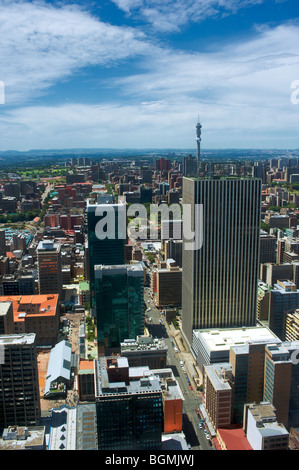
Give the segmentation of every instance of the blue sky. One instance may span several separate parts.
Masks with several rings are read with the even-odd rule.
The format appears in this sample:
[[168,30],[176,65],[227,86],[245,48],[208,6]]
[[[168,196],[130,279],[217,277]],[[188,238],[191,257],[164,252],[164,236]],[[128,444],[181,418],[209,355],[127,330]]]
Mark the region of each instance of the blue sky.
[[[299,87],[299,0],[146,0],[54,1],[0,0],[0,150],[18,150],[66,148],[195,148],[195,126],[199,115],[202,123],[202,148],[299,148],[299,105],[292,100],[292,83]],[[1,85],[5,100],[1,103]]]

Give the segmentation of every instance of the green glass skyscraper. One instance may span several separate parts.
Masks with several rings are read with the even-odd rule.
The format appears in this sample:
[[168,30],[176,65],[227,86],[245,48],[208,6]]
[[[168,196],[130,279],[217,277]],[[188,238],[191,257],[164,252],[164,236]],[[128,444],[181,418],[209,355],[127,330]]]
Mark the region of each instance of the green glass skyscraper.
[[97,333],[99,351],[109,348],[120,348],[120,343],[127,339],[134,338],[144,333],[144,273],[141,264],[132,264],[134,265],[95,266],[95,294]]

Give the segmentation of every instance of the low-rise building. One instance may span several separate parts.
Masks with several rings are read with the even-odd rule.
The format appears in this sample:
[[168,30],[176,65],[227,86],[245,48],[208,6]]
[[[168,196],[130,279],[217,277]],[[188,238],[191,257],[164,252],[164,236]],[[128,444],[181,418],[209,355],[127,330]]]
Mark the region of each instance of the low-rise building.
[[59,329],[60,310],[59,305],[59,294],[45,295],[27,295],[5,296],[0,296],[0,302],[12,302],[13,311],[14,329],[16,334],[27,333],[36,333],[36,342],[38,346],[53,345],[56,343],[57,336]]
[[259,404],[249,404],[244,407],[244,414],[243,427],[248,440],[253,450],[287,450],[288,448],[289,434],[286,428],[276,420],[276,415],[274,406],[268,402],[263,402]]

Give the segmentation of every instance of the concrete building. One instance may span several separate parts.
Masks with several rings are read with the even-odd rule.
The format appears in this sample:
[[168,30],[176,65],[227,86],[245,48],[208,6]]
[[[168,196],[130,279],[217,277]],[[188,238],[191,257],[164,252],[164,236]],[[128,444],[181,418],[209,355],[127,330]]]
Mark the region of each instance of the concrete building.
[[284,332],[283,336],[286,341],[295,341],[299,340],[299,309],[296,309],[295,312],[291,312],[286,315],[285,319]]
[[275,263],[276,261],[276,237],[272,235],[267,235],[261,234],[260,237],[260,263]]
[[257,306],[257,320],[261,322],[266,321],[268,321],[269,314],[270,294],[270,289],[267,284],[261,281],[259,281],[258,285]]
[[39,294],[60,294],[62,288],[61,265],[61,249],[60,244],[56,243],[51,240],[43,240],[38,244],[37,251],[38,281]]
[[12,302],[14,328],[14,332],[18,334],[29,333],[35,333],[36,337],[36,342],[38,346],[53,345],[56,343],[57,336],[59,329],[59,323],[60,313],[59,298],[58,294],[53,295],[36,295],[14,296],[0,296],[0,306],[2,302]]
[[10,426],[4,429],[2,436],[0,439],[0,450],[29,450],[31,451],[36,450],[40,451],[42,450],[46,450],[46,445],[45,426],[32,426],[28,427],[16,426]]
[[266,278],[266,282],[268,286],[273,287],[279,280],[282,281],[286,279],[294,280],[293,279],[293,264],[289,263],[279,264],[274,264],[268,263],[267,266]]
[[270,294],[269,326],[271,330],[276,335],[282,340],[284,340],[283,336],[285,319],[287,313],[295,311],[299,306],[299,291],[296,286],[292,281],[278,281],[274,286]]
[[155,302],[158,307],[164,307],[168,306],[173,307],[177,307],[181,306],[182,296],[182,269],[177,266],[174,260],[168,259],[166,262],[166,267],[158,269],[153,273],[156,277],[155,284],[156,288],[155,293]]
[[226,363],[221,363],[203,367],[203,401],[205,409],[215,430],[219,428],[227,427],[231,424],[232,416],[232,390],[230,382],[232,377],[230,364]]
[[[194,329],[213,328],[224,328],[242,326],[254,326],[256,321],[256,301],[258,281],[260,221],[261,179],[213,178],[183,178],[183,203],[191,206],[191,220],[185,219],[195,233],[202,234],[202,247],[196,249],[187,245],[191,240],[183,239],[182,313],[182,330],[187,341],[192,345],[192,333]],[[195,215],[200,207],[202,208],[202,226]]]
[[164,260],[170,259],[174,259],[178,267],[182,268],[182,252],[183,244],[182,240],[178,240],[170,239],[169,240],[165,240],[162,242],[163,246]]
[[0,335],[11,334],[15,332],[14,328],[13,311],[13,306],[11,301],[0,301]]
[[94,371],[94,361],[88,360],[80,359],[79,363],[78,372],[78,385],[79,397],[80,401],[94,401],[95,399]]
[[222,362],[228,362],[229,358],[230,348],[239,345],[245,345],[249,342],[254,343],[281,343],[280,339],[268,328],[265,326],[254,326],[256,327],[238,328],[210,329],[194,330],[193,335],[192,347],[191,351],[201,371],[203,366]]
[[263,400],[264,388],[265,346],[266,348],[266,342],[251,342],[241,346],[236,345],[230,348],[229,361],[232,367],[233,387],[233,409],[232,414],[234,423],[242,423],[244,407],[245,404],[249,402],[259,402]]
[[248,404],[244,410],[244,423],[243,427],[248,440],[253,450],[288,450],[289,433],[285,427],[277,421],[277,419],[274,406],[270,403],[265,402],[258,404]]
[[290,396],[292,372],[292,362],[290,358],[290,352],[282,345],[273,344],[275,345],[267,345],[265,349],[265,365],[264,388],[264,400],[271,402],[276,410],[277,420],[288,428]]
[[148,366],[151,369],[159,369],[166,368],[167,354],[168,348],[165,342],[166,341],[155,339],[151,336],[140,335],[142,336],[137,336],[136,340],[130,339],[126,340],[120,344],[121,350],[121,356],[127,358],[130,367]]

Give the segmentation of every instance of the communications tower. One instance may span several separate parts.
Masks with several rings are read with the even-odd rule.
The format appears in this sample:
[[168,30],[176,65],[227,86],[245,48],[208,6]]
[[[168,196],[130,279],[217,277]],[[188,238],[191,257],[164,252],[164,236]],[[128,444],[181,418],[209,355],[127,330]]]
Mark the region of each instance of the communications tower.
[[202,126],[201,123],[199,121],[199,117],[198,119],[198,123],[196,125],[196,132],[197,150],[197,164],[199,167],[200,159],[200,151],[201,133]]

